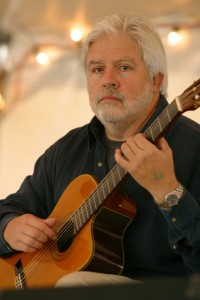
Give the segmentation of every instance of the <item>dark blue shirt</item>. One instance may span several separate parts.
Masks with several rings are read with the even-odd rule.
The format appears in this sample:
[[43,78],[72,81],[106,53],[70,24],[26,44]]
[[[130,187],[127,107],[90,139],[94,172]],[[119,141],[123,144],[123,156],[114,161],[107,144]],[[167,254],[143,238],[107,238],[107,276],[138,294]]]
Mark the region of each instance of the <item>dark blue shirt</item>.
[[[135,278],[165,275],[186,275],[191,273],[200,272],[200,157],[199,153],[200,145],[200,125],[182,115],[164,135],[173,152],[176,177],[185,188],[185,193],[180,202],[169,211],[160,210],[153,200],[151,195],[134,181],[132,177],[128,177],[121,188],[137,205],[137,215],[126,231],[124,239],[125,264],[123,274]],[[101,181],[108,172],[107,160],[105,147],[103,142],[104,128],[95,116],[90,123],[82,127],[72,130],[49,148],[36,162],[33,174],[26,177],[18,191],[10,195],[0,203],[0,255],[6,254],[11,251],[3,239],[3,231],[8,221],[15,216],[26,213],[30,213],[42,218],[47,218],[54,208],[63,192],[73,179],[82,174],[91,174]],[[142,131],[146,129],[167,105],[167,101],[161,96],[157,109],[145,126]]]

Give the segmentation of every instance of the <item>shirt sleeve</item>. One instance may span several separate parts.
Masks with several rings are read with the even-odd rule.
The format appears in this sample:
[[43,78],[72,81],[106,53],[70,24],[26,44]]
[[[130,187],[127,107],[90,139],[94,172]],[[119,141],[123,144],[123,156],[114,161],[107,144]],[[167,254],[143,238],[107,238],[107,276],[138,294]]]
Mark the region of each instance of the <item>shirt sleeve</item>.
[[53,206],[51,194],[51,187],[48,181],[48,162],[46,157],[44,154],[37,162],[35,166],[33,175],[26,177],[21,186],[17,192],[10,195],[5,199],[0,201],[0,254],[1,256],[9,253],[13,251],[6,242],[3,235],[5,227],[10,220],[14,217],[19,216],[26,213],[30,213],[42,218],[48,217],[50,211]]
[[10,221],[18,215],[15,214],[11,214],[5,217],[4,218],[0,224],[0,256],[8,254],[11,254],[15,252],[5,240],[3,235],[4,231],[5,228],[9,221]]
[[200,272],[200,207],[198,203],[191,195],[187,190],[178,205],[174,206],[171,210],[168,211],[160,209],[168,223],[169,242],[173,251],[182,256],[184,262],[188,273]]

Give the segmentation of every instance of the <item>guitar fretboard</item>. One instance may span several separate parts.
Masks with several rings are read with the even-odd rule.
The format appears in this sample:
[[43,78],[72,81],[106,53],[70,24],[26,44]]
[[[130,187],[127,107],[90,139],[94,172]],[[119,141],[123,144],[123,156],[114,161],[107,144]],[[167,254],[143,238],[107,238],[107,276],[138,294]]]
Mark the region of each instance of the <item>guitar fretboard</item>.
[[175,99],[172,103],[167,106],[151,125],[144,133],[147,138],[152,142],[155,142],[159,137],[168,127],[172,122],[180,113],[180,112],[178,108],[176,100]]

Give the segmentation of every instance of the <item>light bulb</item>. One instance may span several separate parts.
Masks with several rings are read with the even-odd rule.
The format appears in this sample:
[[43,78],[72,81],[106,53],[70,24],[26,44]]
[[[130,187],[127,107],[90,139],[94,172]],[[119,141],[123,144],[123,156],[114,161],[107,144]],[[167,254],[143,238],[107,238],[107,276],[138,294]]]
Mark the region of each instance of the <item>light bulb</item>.
[[50,60],[49,59],[48,55],[44,52],[41,52],[37,54],[36,59],[36,60],[39,64],[43,65],[48,64],[46,63]]
[[83,34],[81,30],[77,28],[75,28],[71,30],[70,34],[71,38],[74,42],[78,42],[82,40]]
[[180,34],[176,31],[171,31],[168,36],[168,42],[169,46],[173,46],[172,47],[178,44],[180,40]]
[[5,109],[6,105],[5,101],[1,95],[0,93],[0,111]]

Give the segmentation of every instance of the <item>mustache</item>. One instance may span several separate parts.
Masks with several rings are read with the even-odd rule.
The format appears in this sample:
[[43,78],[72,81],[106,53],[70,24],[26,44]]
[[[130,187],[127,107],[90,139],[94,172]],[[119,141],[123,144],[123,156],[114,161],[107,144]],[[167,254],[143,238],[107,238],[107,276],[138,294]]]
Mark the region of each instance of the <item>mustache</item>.
[[112,96],[122,101],[124,101],[126,99],[123,93],[122,93],[118,91],[117,91],[115,87],[105,87],[101,92],[97,94],[96,99],[97,104],[101,99],[108,96]]

